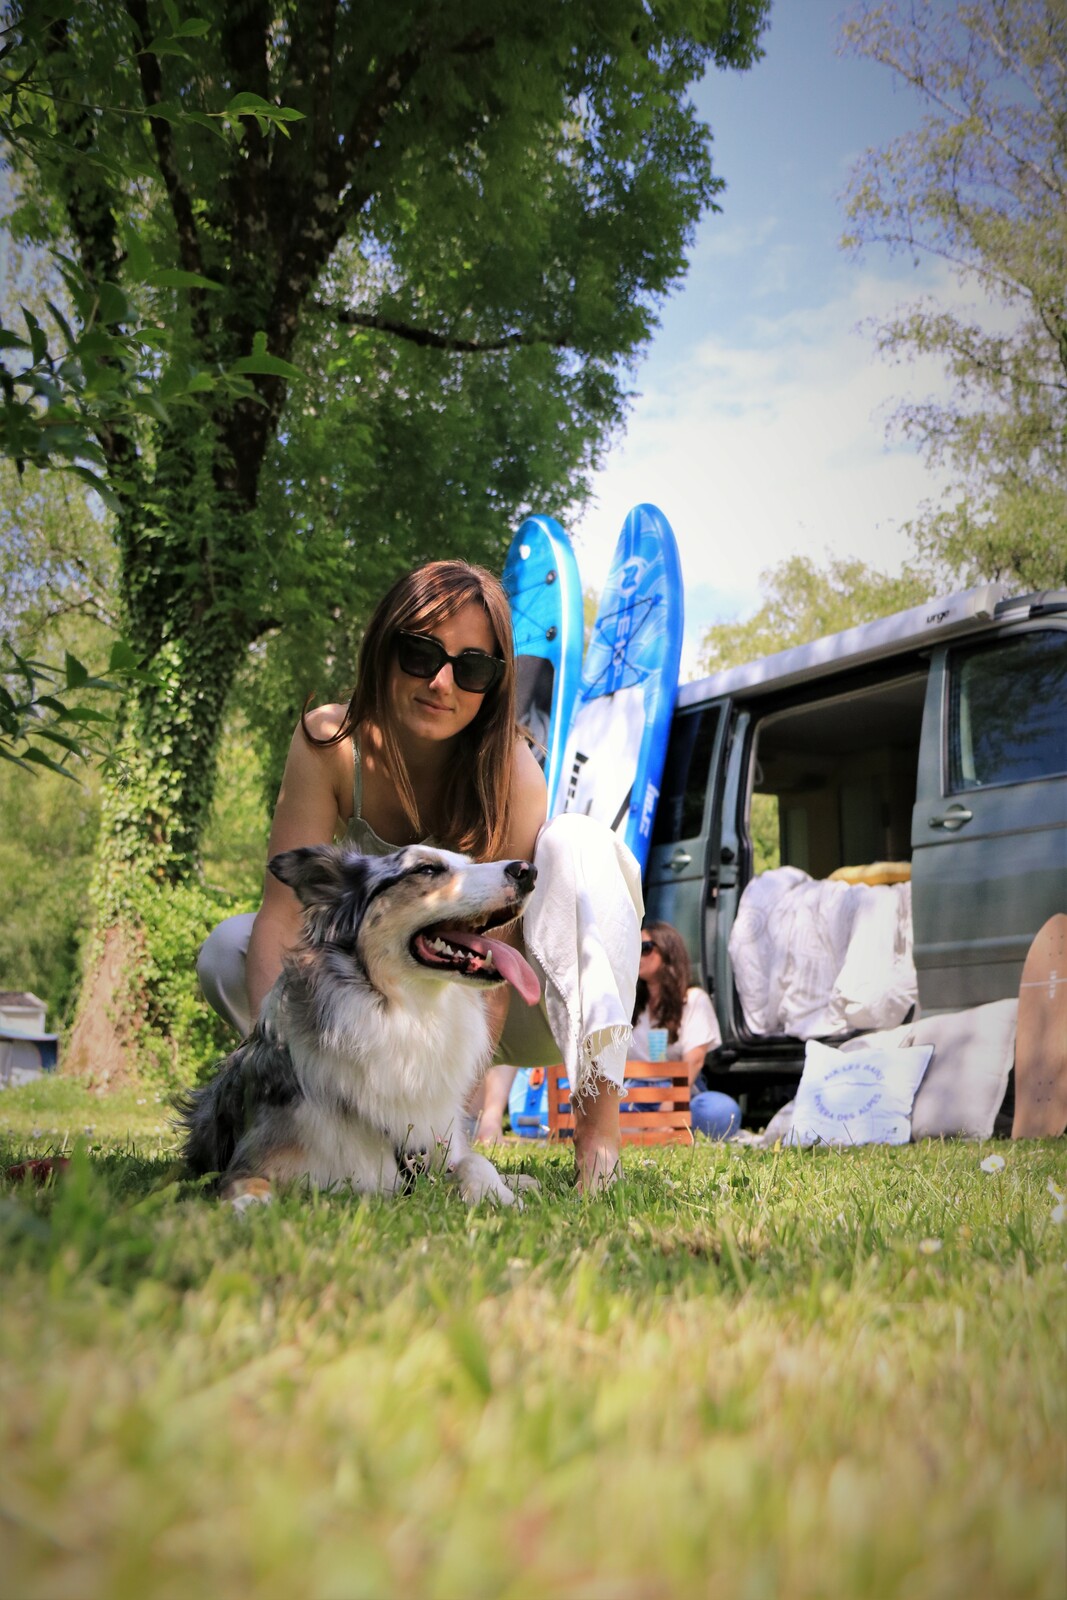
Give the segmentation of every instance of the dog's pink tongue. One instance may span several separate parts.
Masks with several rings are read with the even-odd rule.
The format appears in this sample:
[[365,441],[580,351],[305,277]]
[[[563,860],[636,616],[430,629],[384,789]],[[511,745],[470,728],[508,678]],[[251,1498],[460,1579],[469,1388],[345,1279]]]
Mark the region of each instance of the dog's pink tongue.
[[[490,955],[499,974],[514,987],[528,1005],[535,1005],[540,1001],[541,993],[539,982],[532,968],[518,950],[501,940],[490,939],[466,932],[451,937],[476,954]],[[444,937],[449,940],[450,935],[445,932]]]

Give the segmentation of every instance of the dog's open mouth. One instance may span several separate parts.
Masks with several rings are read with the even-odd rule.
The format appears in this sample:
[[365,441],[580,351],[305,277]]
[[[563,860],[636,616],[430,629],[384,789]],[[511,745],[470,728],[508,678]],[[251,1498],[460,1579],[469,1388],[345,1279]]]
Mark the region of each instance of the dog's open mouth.
[[435,925],[422,930],[413,939],[411,949],[414,959],[427,968],[453,971],[469,979],[492,983],[505,981],[511,984],[529,1005],[537,1004],[540,999],[540,986],[534,971],[518,950],[501,940],[486,937],[487,929],[497,924],[491,921],[479,929],[469,925]]

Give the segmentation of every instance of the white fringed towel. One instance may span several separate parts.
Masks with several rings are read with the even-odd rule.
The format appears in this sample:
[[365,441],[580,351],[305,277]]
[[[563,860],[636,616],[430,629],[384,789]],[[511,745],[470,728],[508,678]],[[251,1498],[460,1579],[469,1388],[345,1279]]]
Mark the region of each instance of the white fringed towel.
[[630,1040],[639,961],[643,902],[640,871],[634,857],[618,836],[601,823],[583,815],[567,813],[546,824],[538,838],[534,858],[538,871],[537,885],[525,912],[522,929],[526,951],[542,980],[548,1020],[570,1082],[582,1093],[595,1093],[598,1081],[605,1080],[621,1088]]

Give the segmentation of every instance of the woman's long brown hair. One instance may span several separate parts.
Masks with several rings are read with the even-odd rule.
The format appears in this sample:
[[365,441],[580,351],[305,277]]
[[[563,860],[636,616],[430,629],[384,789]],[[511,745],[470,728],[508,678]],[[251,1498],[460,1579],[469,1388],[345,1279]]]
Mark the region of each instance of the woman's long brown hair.
[[[690,982],[691,963],[685,942],[673,925],[663,922],[655,922],[643,927],[642,938],[651,940],[661,957],[660,995],[656,1014],[650,1017],[651,1026],[667,1027],[669,1043],[677,1043],[685,1003]],[[647,983],[639,978],[637,985],[635,1008],[633,1017],[634,1023],[649,1004],[649,992]]]
[[331,736],[320,739],[309,730],[305,709],[300,718],[305,738],[318,747],[333,745],[371,723],[381,731],[384,760],[414,832],[426,832],[392,723],[388,689],[398,631],[431,632],[473,600],[483,606],[495,638],[496,652],[505,664],[501,679],[485,696],[475,719],[456,738],[456,750],[436,820],[436,835],[442,845],[485,861],[499,858],[506,848],[511,814],[511,783],[515,744],[520,735],[516,720],[514,649],[509,604],[499,581],[489,571],[457,559],[427,563],[397,580],[376,607],[368,623],[359,652],[356,686],[339,729]]

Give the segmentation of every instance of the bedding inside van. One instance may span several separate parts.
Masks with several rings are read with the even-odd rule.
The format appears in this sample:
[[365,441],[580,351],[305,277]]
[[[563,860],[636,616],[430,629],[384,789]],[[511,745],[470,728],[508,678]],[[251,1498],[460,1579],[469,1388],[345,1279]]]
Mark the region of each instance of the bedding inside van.
[[741,897],[728,944],[734,979],[748,1031],[757,1035],[789,1035],[800,1039],[827,1038],[846,1031],[890,1028],[905,1021],[917,999],[917,980],[912,956],[911,887],[908,881],[876,885],[812,878],[799,868],[787,866],[766,871],[750,881]]

